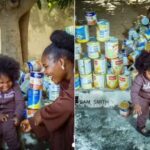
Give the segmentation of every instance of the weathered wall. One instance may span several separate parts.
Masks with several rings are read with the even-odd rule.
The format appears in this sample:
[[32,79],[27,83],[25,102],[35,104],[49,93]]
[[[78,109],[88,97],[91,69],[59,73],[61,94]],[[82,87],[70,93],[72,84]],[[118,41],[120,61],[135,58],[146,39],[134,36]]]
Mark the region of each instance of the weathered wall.
[[50,12],[47,6],[47,4],[42,5],[42,10],[38,9],[37,5],[35,4],[31,11],[29,23],[29,30],[28,43],[29,55],[28,57],[29,59],[40,58],[42,53],[44,49],[50,42],[49,37],[52,32],[57,29],[64,29],[64,27],[71,25],[73,25],[74,19],[73,21],[74,12],[73,5],[72,7],[65,10],[55,9],[54,9]]
[[[110,0],[110,3],[107,3],[107,4],[104,8],[103,3],[105,4],[103,0],[98,0],[94,2],[89,0],[76,0],[76,11],[75,11],[77,19],[80,20],[80,19],[83,20],[85,19],[85,12],[91,10],[95,11],[97,15],[97,19],[107,19],[110,23],[110,34],[111,36],[115,36],[121,40],[125,39],[124,38],[123,33],[132,26],[132,23],[137,19],[135,18],[139,15],[146,15],[147,11],[150,5],[142,3],[134,5],[126,5],[128,4],[121,2],[124,0],[118,0],[116,3],[113,0]],[[111,2],[114,2],[113,4],[115,3],[112,8],[110,7],[112,6]],[[113,11],[109,11],[112,9]]]

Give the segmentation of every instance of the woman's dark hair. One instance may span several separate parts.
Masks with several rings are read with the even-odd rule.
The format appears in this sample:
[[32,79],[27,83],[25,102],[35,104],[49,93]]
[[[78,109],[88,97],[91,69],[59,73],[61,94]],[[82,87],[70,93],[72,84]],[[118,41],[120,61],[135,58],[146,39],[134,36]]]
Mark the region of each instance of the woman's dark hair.
[[47,47],[46,47],[43,53],[43,56],[46,56],[52,54],[56,62],[59,58],[65,57],[71,61],[73,64],[74,60],[74,36],[67,33],[67,32],[61,30],[57,30],[55,31],[54,31],[50,37],[51,42],[52,40],[52,44],[51,44]]
[[142,51],[140,55],[136,58],[135,63],[135,67],[138,71],[140,73],[144,73],[146,71],[150,71],[150,52],[148,52],[144,50],[145,51]]
[[10,78],[10,80],[14,83],[19,79],[20,73],[20,66],[18,62],[12,58],[8,56],[0,54],[0,76],[3,75],[5,75]]

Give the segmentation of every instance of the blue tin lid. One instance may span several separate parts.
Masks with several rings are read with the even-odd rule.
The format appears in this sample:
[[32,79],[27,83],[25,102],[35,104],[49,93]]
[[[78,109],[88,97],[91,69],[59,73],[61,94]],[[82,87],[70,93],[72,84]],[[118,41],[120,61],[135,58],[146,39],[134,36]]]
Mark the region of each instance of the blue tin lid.
[[145,16],[143,16],[141,20],[141,23],[144,25],[148,25],[149,23],[149,19]]
[[30,75],[32,77],[37,78],[41,78],[45,75],[43,73],[37,72],[31,72]]
[[86,11],[86,14],[84,15],[89,16],[93,16],[97,14],[93,11]]

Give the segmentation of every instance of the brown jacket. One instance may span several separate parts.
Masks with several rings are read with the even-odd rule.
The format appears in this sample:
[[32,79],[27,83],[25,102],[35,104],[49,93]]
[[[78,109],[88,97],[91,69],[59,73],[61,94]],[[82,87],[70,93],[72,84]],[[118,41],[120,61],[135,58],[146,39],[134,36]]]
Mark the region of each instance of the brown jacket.
[[42,124],[36,127],[35,125],[34,127],[34,118],[32,118],[29,120],[33,131],[37,136],[38,137],[44,139],[49,139],[50,143],[50,146],[51,150],[73,150],[72,145],[73,141],[74,127],[74,81],[73,77],[70,81],[70,82],[65,81],[61,84],[60,95],[55,102],[41,109],[40,111],[42,119]]

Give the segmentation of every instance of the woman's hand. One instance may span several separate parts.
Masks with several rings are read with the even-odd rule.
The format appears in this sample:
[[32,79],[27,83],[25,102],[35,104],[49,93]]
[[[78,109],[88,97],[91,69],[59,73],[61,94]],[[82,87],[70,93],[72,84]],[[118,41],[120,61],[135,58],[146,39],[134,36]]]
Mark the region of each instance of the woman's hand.
[[21,127],[24,133],[25,132],[30,132],[32,128],[31,127],[28,119],[26,119],[21,122]]
[[142,113],[141,106],[139,104],[135,104],[134,107],[134,113],[138,114],[140,116]]
[[37,111],[34,115],[33,119],[34,117],[34,125],[37,126],[42,123],[42,119],[41,116],[40,111]]
[[9,115],[7,114],[0,114],[0,121],[4,122],[8,120]]

